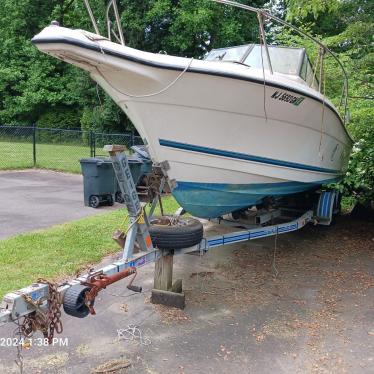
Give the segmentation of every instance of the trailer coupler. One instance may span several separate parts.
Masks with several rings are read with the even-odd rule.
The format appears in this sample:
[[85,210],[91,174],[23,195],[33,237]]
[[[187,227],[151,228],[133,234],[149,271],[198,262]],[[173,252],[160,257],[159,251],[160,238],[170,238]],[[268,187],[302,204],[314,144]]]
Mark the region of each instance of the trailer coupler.
[[135,292],[141,292],[143,288],[132,285],[133,282],[137,274],[137,268],[132,266],[125,269],[114,274],[110,275],[105,274],[102,270],[89,274],[87,280],[81,281],[81,283],[73,286],[66,290],[64,297],[63,307],[65,312],[70,315],[80,318],[85,318],[88,314],[95,315],[94,303],[98,293],[110,285],[132,275],[133,276],[127,288]]

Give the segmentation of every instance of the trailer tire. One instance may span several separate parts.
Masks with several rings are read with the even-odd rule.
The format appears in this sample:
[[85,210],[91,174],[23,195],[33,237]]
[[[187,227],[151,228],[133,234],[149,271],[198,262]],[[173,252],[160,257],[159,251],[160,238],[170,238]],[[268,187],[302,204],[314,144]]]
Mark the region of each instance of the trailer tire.
[[115,201],[118,203],[123,204],[125,202],[123,197],[122,192],[118,191],[115,194]]
[[177,224],[170,225],[170,222],[176,219],[172,217],[153,217],[150,222],[150,226],[149,230],[153,245],[157,248],[167,250],[171,250],[187,248],[194,246],[200,243],[203,237],[203,226],[201,222],[193,218],[178,218],[177,220]]
[[64,295],[63,304],[63,308],[66,314],[74,317],[81,318],[85,318],[89,313],[89,309],[86,305],[84,301],[85,293],[91,289],[87,286],[79,285],[74,285],[67,290]]
[[108,195],[107,196],[108,206],[113,206],[114,204],[114,200],[112,195],[110,194]]

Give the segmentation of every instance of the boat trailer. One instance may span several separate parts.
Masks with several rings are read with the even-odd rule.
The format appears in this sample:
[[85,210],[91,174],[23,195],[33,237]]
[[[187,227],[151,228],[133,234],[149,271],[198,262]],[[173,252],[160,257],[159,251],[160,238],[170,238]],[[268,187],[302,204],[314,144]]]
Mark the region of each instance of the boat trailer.
[[[129,167],[128,161],[123,146],[105,146],[104,149],[109,152],[113,166],[130,218],[130,224],[124,241],[122,259],[97,270],[93,270],[72,280],[59,285],[54,285],[50,282],[41,280],[17,291],[11,292],[5,295],[0,305],[0,324],[19,321],[23,317],[23,334],[28,338],[37,330],[41,330],[51,344],[54,332],[62,333],[62,326],[60,319],[62,305],[66,314],[80,318],[95,314],[94,303],[99,292],[114,283],[125,278],[132,277],[126,288],[134,292],[141,292],[142,288],[133,284],[139,268],[151,263],[155,262],[154,288],[152,291],[151,302],[181,308],[185,308],[185,298],[183,293],[181,280],[172,283],[173,256],[177,254],[196,253],[203,255],[211,249],[236,243],[283,234],[298,230],[309,223],[329,225],[338,207],[338,191],[321,191],[316,212],[311,209],[304,212],[286,207],[252,213],[253,224],[221,218],[211,221],[240,229],[223,235],[203,237],[199,243],[191,247],[171,250],[154,248],[149,230],[149,224],[160,196],[154,196],[149,214],[145,212],[145,203],[141,203]],[[164,163],[154,166],[164,174],[159,185],[160,193],[164,190],[166,183],[173,184],[166,176],[168,165]],[[267,225],[276,219],[283,219],[287,222]],[[176,214],[175,220],[184,213],[181,208]],[[45,321],[40,328],[40,320]]]

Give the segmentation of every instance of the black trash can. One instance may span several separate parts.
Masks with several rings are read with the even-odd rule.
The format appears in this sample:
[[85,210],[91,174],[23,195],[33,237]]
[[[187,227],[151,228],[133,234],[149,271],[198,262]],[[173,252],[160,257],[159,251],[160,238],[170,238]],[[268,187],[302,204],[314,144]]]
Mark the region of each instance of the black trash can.
[[102,158],[89,158],[80,160],[83,177],[84,191],[84,204],[93,208],[97,208],[102,204],[110,205],[114,205],[114,199],[117,188],[117,183],[111,160]]
[[[110,158],[88,158],[80,160],[84,183],[84,200],[85,206],[96,208],[102,205],[113,205],[115,201],[120,203],[124,202],[113,168]],[[152,168],[152,164],[150,160],[142,160],[135,155],[128,157],[129,168],[135,185],[137,185],[142,176],[147,173],[151,172]]]

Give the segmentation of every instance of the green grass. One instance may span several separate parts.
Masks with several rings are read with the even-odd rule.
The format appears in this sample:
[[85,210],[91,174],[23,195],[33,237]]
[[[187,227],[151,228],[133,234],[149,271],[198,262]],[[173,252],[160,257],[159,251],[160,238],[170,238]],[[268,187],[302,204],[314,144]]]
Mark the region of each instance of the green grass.
[[[70,145],[36,144],[36,157],[37,159],[36,168],[42,168],[63,171],[74,173],[80,173],[81,171],[79,159],[90,157],[90,148],[86,146]],[[33,167],[33,147],[31,143],[1,142],[0,143],[0,169],[6,170],[23,169]]]
[[[39,277],[51,279],[58,279],[62,277],[71,276],[79,269],[89,264],[97,263],[106,255],[120,251],[120,247],[111,239],[113,231],[119,228],[124,229],[124,217],[128,214],[124,208],[116,211],[97,215],[47,229],[20,235],[0,241],[0,298],[6,293],[29,285]],[[163,199],[165,212],[175,212],[179,206],[171,196]]]
[[[86,146],[74,145],[46,144],[36,144],[36,168],[47,169],[75,173],[81,173],[81,169],[79,161],[80,159],[90,157],[90,147]],[[26,142],[8,142],[0,140],[0,170],[14,170],[25,169],[34,167],[33,162],[33,147],[32,143]],[[96,148],[96,152],[99,157],[107,156],[101,147]]]
[[33,148],[31,143],[24,143],[6,142],[0,141],[0,169],[17,169],[28,168],[33,166]]
[[36,167],[41,168],[64,171],[74,173],[80,173],[81,169],[79,161],[81,159],[90,157],[90,148],[82,146],[74,145],[60,145],[38,144],[36,149],[37,161]]

